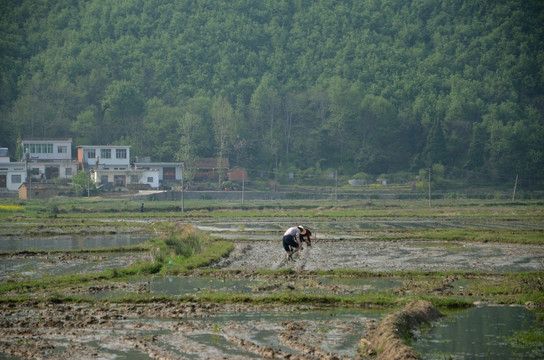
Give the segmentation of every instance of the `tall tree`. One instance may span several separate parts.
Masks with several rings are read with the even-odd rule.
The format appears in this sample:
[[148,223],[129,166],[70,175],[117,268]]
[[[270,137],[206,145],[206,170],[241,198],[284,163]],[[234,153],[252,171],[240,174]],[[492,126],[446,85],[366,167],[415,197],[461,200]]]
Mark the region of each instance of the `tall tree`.
[[219,184],[219,188],[225,175],[224,170],[226,167],[225,156],[229,151],[236,136],[236,127],[234,111],[229,102],[222,96],[218,96],[213,100],[212,108],[213,128],[218,151]]
[[103,141],[107,142],[112,142],[127,134],[132,135],[141,128],[144,106],[143,100],[141,96],[129,81],[114,81],[107,88],[101,103],[104,113],[104,120],[102,132],[103,136]]

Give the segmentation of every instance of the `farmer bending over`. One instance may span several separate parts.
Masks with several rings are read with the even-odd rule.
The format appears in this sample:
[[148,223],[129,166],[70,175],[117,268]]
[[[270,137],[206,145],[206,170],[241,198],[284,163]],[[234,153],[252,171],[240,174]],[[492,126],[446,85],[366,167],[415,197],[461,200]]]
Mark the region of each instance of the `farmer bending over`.
[[[301,239],[302,243],[305,242],[309,245],[307,246],[311,246],[311,237],[312,233],[311,233],[310,229],[299,226],[299,229],[301,229]],[[305,230],[305,232],[302,232],[302,230]]]
[[301,226],[296,227],[292,227],[286,230],[283,237],[283,246],[286,252],[287,261],[292,261],[292,254],[296,253],[302,249],[301,242],[301,235],[306,234],[306,230]]

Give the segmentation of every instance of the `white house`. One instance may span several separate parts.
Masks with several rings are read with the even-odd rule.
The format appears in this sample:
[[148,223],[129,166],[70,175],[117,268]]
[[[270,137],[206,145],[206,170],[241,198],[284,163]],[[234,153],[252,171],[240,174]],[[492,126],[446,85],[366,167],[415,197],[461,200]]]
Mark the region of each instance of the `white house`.
[[72,160],[72,138],[62,139],[47,138],[37,139],[30,138],[21,140],[20,144],[23,150],[23,157],[22,161],[26,163],[31,177],[33,181],[43,181],[55,178],[60,178],[71,179],[77,172],[77,163]]
[[88,171],[93,181],[99,184],[110,183],[117,187],[138,189],[142,187],[159,188],[159,174],[158,170],[150,169],[143,169],[131,168],[130,159],[130,146],[120,146],[110,145],[102,146],[98,145],[96,146],[82,146],[78,147],[78,161],[80,170]]
[[0,191],[6,189],[4,190],[17,191],[20,185],[26,181],[26,167],[24,162],[10,162],[9,152],[7,148],[0,148]]
[[183,163],[163,162],[135,162],[134,165],[135,169],[145,169],[151,171],[158,171],[159,175],[158,181],[163,188],[169,188],[173,185],[180,185],[183,177]]
[[91,169],[95,170],[128,170],[130,167],[130,146],[118,146],[110,145],[102,146],[98,145],[96,146],[78,146],[78,161],[80,169],[81,170],[87,171]]

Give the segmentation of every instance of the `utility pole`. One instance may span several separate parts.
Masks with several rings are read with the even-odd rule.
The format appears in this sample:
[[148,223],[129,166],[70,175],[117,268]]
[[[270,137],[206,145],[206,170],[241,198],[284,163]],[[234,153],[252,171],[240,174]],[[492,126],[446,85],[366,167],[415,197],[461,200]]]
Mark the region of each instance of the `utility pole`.
[[338,186],[337,173],[337,169],[335,172],[335,202],[337,202]]
[[431,169],[429,166],[428,171],[428,199],[429,207],[431,207]]
[[244,203],[244,199],[245,183],[245,169],[242,168],[242,206]]
[[182,165],[181,182],[181,211],[183,214],[184,210],[184,165]]
[[515,199],[516,190],[517,186],[518,178],[518,174],[516,174],[516,176],[514,188],[513,192],[512,201],[516,200]]
[[29,181],[29,187],[27,197],[29,200],[31,197],[31,192],[32,194],[31,185],[31,176],[28,165],[29,159],[29,150],[27,147],[25,154],[25,163],[27,180]]

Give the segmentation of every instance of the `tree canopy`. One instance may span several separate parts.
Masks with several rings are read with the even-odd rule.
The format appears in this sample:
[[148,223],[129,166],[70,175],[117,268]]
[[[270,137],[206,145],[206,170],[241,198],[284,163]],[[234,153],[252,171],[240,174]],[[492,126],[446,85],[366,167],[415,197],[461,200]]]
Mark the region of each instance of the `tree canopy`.
[[347,174],[362,172],[376,175],[404,171],[414,172],[441,163],[447,172],[487,178],[497,182],[511,181],[518,173],[535,186],[544,186],[544,26],[544,2],[537,0],[474,1],[382,0],[257,1],[237,0],[128,0],[109,2],[93,0],[4,0],[0,5],[0,113],[0,145],[14,149],[18,137],[72,137],[77,145],[120,143],[132,145],[132,156],[150,156],[157,161],[190,160],[199,157],[230,158],[231,164],[253,169],[276,171],[289,168],[331,168]]

